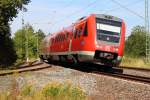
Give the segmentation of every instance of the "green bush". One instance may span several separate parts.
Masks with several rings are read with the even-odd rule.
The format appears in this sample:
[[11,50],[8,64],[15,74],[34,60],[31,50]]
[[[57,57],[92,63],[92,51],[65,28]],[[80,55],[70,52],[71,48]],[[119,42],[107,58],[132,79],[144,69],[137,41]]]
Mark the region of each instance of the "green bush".
[[9,98],[6,100],[11,100],[11,98],[15,98],[21,100],[84,100],[86,99],[86,95],[85,94],[81,88],[77,86],[74,86],[68,83],[61,84],[56,82],[55,83],[51,83],[46,85],[41,89],[38,89],[38,90],[34,87],[33,86],[33,85],[28,84],[23,86],[20,91],[19,94],[16,95],[14,92],[10,93],[7,95],[7,91],[6,93],[0,93],[0,100],[1,98],[5,99],[3,98]]
[[131,34],[128,38],[125,43],[125,52],[126,56],[135,57],[144,57],[146,54],[146,33],[144,27],[140,26],[137,26],[133,28]]
[[21,90],[21,95],[24,96],[31,96],[33,88],[32,85],[25,85]]

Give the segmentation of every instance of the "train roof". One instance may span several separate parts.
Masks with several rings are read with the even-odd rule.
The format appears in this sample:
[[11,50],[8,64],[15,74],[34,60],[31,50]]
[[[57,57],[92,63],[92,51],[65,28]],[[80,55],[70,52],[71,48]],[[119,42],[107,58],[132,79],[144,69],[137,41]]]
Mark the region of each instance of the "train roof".
[[114,16],[103,14],[95,14],[96,18],[107,19],[107,20],[111,20],[119,22],[122,22],[122,19],[119,18]]
[[90,14],[90,15],[79,18],[78,20],[73,23],[71,23],[73,24],[67,27],[63,28],[60,30],[54,33],[47,36],[48,37],[50,38],[51,36],[51,38],[56,36],[58,34],[62,32],[63,31],[69,31],[73,28],[71,27],[74,26],[81,22],[83,22],[91,16],[93,16],[93,15],[97,18],[105,19],[110,20],[117,21],[118,22],[122,22],[122,19],[119,18],[111,15],[101,14]]

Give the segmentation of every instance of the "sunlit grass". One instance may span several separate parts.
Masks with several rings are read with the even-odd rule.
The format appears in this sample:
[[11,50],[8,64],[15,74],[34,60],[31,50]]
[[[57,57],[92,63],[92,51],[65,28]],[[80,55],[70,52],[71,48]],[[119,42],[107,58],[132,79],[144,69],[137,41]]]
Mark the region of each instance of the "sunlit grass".
[[130,57],[124,56],[120,66],[131,67],[142,68],[146,68],[150,69],[150,64],[148,64],[145,62],[145,58],[140,57],[142,58],[132,57]]
[[[0,100],[13,100],[11,99],[17,100],[15,99],[22,100],[85,100],[86,98],[86,96],[82,89],[78,86],[73,86],[72,84],[68,83],[64,83],[52,82],[54,83],[50,83],[46,85],[40,89],[37,89],[33,86],[35,85],[28,84],[24,85],[19,91],[17,87],[18,87],[17,84],[14,84],[12,89],[14,89],[10,92],[0,93]],[[14,86],[15,85],[17,86]]]

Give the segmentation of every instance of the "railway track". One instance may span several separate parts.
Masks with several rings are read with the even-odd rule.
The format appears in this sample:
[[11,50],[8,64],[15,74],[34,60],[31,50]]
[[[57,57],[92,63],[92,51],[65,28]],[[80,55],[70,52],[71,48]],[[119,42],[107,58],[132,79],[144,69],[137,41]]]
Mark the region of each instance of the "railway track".
[[[15,69],[9,70],[8,71],[0,72],[0,76],[6,76],[6,75],[10,75],[15,73],[22,73],[22,72],[27,72],[27,71],[37,71],[38,70],[49,68],[51,67],[51,65],[43,65],[44,63],[41,62],[38,62],[38,63],[32,63],[33,64],[30,63],[26,65],[23,65],[22,66]],[[43,65],[43,66],[42,65]]]
[[146,72],[150,72],[150,68],[139,68],[141,67],[138,68],[132,67],[120,66],[119,68],[127,69],[132,70],[134,70]]
[[120,73],[113,73],[99,72],[95,71],[91,73],[100,74],[113,77],[118,78],[124,79],[127,80],[139,82],[147,84],[150,84],[150,77],[137,76],[133,75],[126,74]]
[[[107,69],[106,67],[102,68],[98,68],[100,67],[96,65],[84,65],[86,66],[81,65],[73,66],[75,65],[65,64],[60,64],[58,65],[62,66],[66,68],[69,68],[77,70],[84,72],[98,74],[100,74],[113,77],[118,78],[119,78],[132,81],[140,82],[148,84],[150,84],[150,77],[138,76],[133,75],[125,74],[122,73],[121,69],[110,69],[112,68]],[[43,69],[49,68],[52,66],[50,65],[54,65],[56,64],[45,65],[43,64],[45,63],[39,62],[38,63],[34,63],[20,67],[16,69],[11,70],[6,72],[0,73],[0,76],[10,75],[16,73],[20,73],[30,71],[35,71]]]
[[[84,64],[78,65],[62,64],[57,64],[64,67],[73,69],[78,70],[84,72],[91,73],[100,74],[113,77],[122,79],[127,80],[134,81],[147,84],[150,84],[150,77],[141,76],[137,76],[129,74],[124,74],[123,72],[124,68],[119,68],[113,67],[115,68],[108,68],[108,66],[102,66],[95,64]],[[135,70],[138,70],[146,72],[148,70],[142,69],[144,70],[136,69]],[[135,69],[131,69],[133,70]]]

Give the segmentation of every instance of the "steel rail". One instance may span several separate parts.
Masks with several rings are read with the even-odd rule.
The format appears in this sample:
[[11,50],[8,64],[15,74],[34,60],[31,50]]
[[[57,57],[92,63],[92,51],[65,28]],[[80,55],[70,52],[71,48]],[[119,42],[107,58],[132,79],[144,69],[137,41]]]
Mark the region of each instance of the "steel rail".
[[18,73],[20,73],[30,71],[35,71],[43,69],[50,68],[51,66],[52,65],[42,66],[37,66],[40,65],[44,64],[42,63],[38,63],[36,64],[30,65],[21,67],[21,68],[16,69],[4,72],[0,73],[0,76],[4,76],[13,74]]
[[96,72],[91,72],[93,73],[100,74],[113,77],[127,80],[134,81],[147,84],[150,84],[150,77],[137,76],[133,75],[126,74],[118,73],[110,73],[102,72],[94,71]]

